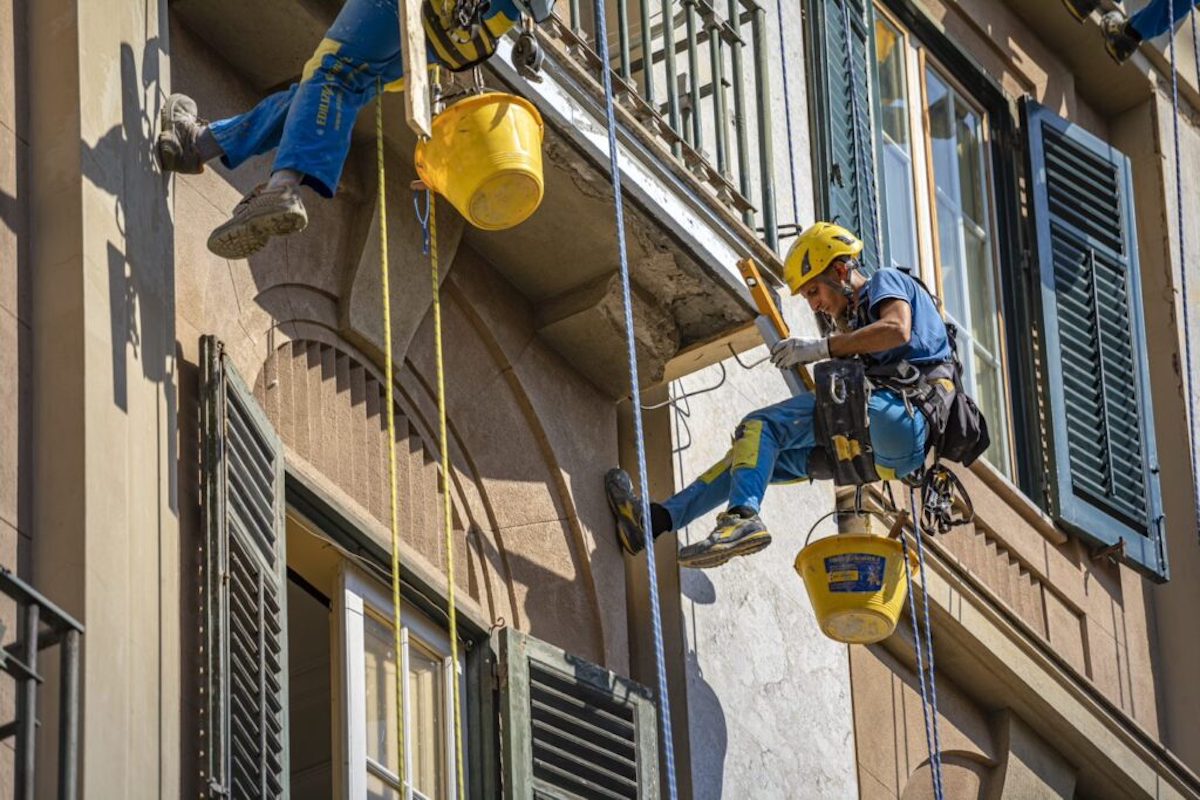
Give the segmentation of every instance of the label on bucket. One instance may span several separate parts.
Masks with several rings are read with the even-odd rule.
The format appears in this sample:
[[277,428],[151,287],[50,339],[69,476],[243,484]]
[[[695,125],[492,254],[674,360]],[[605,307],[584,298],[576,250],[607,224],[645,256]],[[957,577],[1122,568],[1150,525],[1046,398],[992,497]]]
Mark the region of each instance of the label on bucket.
[[886,560],[884,556],[862,553],[849,553],[824,558],[824,564],[828,579],[828,588],[830,592],[872,592],[879,591],[883,585]]

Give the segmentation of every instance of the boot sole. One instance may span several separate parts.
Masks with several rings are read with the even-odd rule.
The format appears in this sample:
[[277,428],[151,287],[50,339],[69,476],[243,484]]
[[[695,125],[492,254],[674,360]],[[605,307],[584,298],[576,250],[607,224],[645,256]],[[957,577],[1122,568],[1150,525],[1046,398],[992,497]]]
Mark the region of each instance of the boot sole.
[[214,230],[208,241],[208,249],[219,257],[230,259],[241,259],[249,257],[263,248],[271,236],[284,236],[301,231],[307,226],[307,218],[304,213],[293,210],[287,210],[262,215],[249,220],[241,221],[232,220]]
[[199,164],[198,168],[185,168],[181,167],[183,147],[173,132],[173,124],[172,119],[178,101],[173,94],[167,101],[160,112],[160,124],[159,133],[156,140],[156,149],[161,169],[165,172],[176,172],[182,174],[202,174],[205,168],[203,163]]
[[621,511],[621,505],[626,502],[632,508],[637,501],[635,496],[618,483],[615,479],[606,476],[605,485],[605,491],[608,507],[616,520],[618,540],[624,552],[630,555],[636,555],[644,549],[645,534],[643,530],[639,547],[635,547],[635,543],[627,534],[625,526],[637,527],[637,524]]
[[746,556],[754,554],[764,549],[771,544],[772,538],[768,531],[761,534],[755,534],[749,539],[719,550],[715,548],[693,557],[683,557],[678,560],[679,566],[694,569],[705,569],[720,566],[739,556]]

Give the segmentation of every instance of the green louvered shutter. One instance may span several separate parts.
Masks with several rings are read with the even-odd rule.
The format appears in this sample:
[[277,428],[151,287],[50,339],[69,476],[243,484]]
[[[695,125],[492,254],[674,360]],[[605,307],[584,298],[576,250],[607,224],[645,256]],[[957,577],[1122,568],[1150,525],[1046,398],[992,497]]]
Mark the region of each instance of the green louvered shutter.
[[1161,500],[1148,369],[1129,159],[1099,139],[1029,99],[1023,108],[1029,143],[1031,204],[1034,214],[1040,280],[1044,354],[1052,423],[1053,467],[1050,496],[1056,519],[1102,546],[1123,542],[1125,558],[1158,580],[1167,579]]
[[500,649],[505,791],[505,800],[572,800],[578,798],[622,800],[658,800],[659,784],[656,707],[649,690],[606,669],[507,627],[501,632]]
[[215,339],[206,336],[200,344],[203,374],[201,415],[203,516],[205,530],[201,585],[204,626],[201,685],[202,791],[215,798],[287,798],[289,793],[287,694],[286,591],[283,449],[278,437]]
[[871,119],[873,103],[870,81],[873,47],[873,12],[870,0],[808,0],[806,7],[812,83],[811,118],[816,150],[815,163],[819,212],[824,219],[835,222],[857,233],[865,245],[861,261],[868,274],[877,268],[879,251],[875,169],[875,141]]

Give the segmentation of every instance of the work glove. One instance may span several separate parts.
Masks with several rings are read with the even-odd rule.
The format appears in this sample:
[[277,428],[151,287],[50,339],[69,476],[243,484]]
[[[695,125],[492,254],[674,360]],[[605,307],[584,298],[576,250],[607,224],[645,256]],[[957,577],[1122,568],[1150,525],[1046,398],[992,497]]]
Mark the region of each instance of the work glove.
[[786,369],[809,363],[830,358],[828,339],[819,337],[790,337],[778,341],[771,349],[771,362],[780,369]]

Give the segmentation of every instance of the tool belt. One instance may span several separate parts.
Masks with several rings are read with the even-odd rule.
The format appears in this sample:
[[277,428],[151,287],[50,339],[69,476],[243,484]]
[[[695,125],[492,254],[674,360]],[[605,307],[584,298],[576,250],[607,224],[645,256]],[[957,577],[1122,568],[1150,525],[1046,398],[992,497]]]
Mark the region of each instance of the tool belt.
[[986,449],[990,442],[985,419],[971,398],[961,388],[960,369],[954,361],[919,367],[904,361],[886,365],[865,363],[862,358],[822,361],[814,366],[815,397],[814,430],[817,447],[810,459],[809,474],[815,478],[832,478],[837,485],[859,485],[881,480],[875,468],[869,428],[868,405],[871,391],[886,388],[902,397],[910,411],[923,413],[927,423],[926,452],[934,451],[936,460],[942,458],[969,465]]

